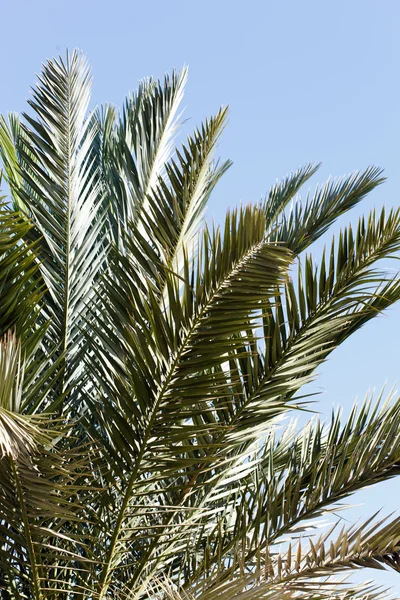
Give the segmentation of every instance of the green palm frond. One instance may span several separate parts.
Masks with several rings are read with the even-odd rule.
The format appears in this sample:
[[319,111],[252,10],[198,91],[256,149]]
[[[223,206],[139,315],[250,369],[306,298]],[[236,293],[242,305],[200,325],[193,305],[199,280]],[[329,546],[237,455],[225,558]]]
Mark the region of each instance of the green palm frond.
[[13,193],[22,186],[22,179],[17,148],[17,140],[21,134],[21,130],[18,115],[14,114],[10,114],[7,121],[1,114],[0,119],[0,155],[4,169],[5,177],[11,192],[17,202],[19,197]]
[[355,404],[346,422],[342,425],[339,412],[333,415],[330,427],[321,427],[319,421],[312,422],[292,441],[278,442],[265,458],[265,469],[269,472],[268,483],[270,498],[275,498],[273,503],[265,497],[263,512],[269,518],[263,517],[268,523],[265,535],[270,541],[278,539],[292,530],[299,531],[299,527],[303,522],[307,528],[307,520],[317,517],[324,512],[338,509],[337,503],[360,489],[395,476],[400,472],[400,451],[396,441],[400,424],[400,400],[392,401],[391,393],[385,402],[381,402],[382,393],[376,404],[371,408],[372,397],[367,396],[360,409]]
[[297,195],[306,182],[318,171],[320,164],[309,163],[301,167],[296,171],[289,174],[282,180],[275,183],[270,189],[264,205],[267,221],[267,229],[273,229],[277,224],[277,220],[279,219],[290,202],[295,199]]
[[[370,167],[362,172],[357,172],[342,178],[329,180],[322,186],[317,188],[313,194],[308,194],[304,203],[300,198],[296,198],[288,212],[283,211],[287,202],[281,202],[277,211],[274,200],[266,199],[265,208],[267,215],[272,217],[269,221],[271,239],[285,242],[297,256],[326,232],[338,217],[352,208],[385,180],[382,176],[382,170],[375,167]],[[302,178],[302,171],[300,171],[300,182]],[[285,190],[285,181],[282,186]]]
[[[384,403],[381,394],[375,405],[371,404],[372,399],[368,396],[358,411],[355,405],[348,420],[342,426],[339,412],[334,415],[329,426],[322,427],[319,421],[312,421],[298,434],[294,428],[287,428],[276,441],[272,430],[263,446],[250,451],[246,461],[247,469],[239,482],[240,492],[233,488],[225,494],[224,504],[219,511],[219,521],[208,535],[209,549],[197,550],[198,571],[202,571],[203,552],[207,552],[209,563],[218,568],[217,558],[221,565],[228,561],[238,542],[239,534],[246,547],[246,555],[242,557],[245,564],[250,565],[257,561],[259,549],[283,543],[313,529],[322,515],[340,510],[340,502],[359,490],[398,475],[400,466],[400,452],[397,440],[400,423],[400,401],[390,394]],[[197,541],[193,538],[188,549],[192,553]],[[196,571],[192,558],[192,568]]]
[[[285,582],[279,583],[271,583],[253,587],[254,577],[243,574],[241,579],[226,585],[217,586],[210,592],[195,596],[203,600],[210,600],[214,598],[221,600],[291,600],[295,598],[301,600],[384,600],[391,598],[390,594],[391,590],[377,585],[373,582],[368,582],[364,584],[352,585],[341,580],[333,579],[319,581],[299,580],[291,585]],[[165,596],[169,600],[186,600],[186,595],[175,595]]]
[[[190,261],[186,259],[183,279],[167,272],[168,308],[159,306],[150,285],[144,290],[139,272],[132,268],[130,272],[124,271],[131,266],[123,257],[116,256],[113,268],[113,278],[107,283],[106,292],[107,301],[101,314],[109,320],[98,324],[106,327],[104,335],[100,326],[92,332],[99,338],[103,335],[108,357],[102,355],[100,365],[107,364],[105,372],[101,371],[100,379],[107,383],[110,365],[115,371],[116,380],[113,385],[117,385],[120,377],[128,377],[128,398],[132,398],[131,385],[138,402],[135,426],[139,428],[141,419],[146,419],[154,398],[163,387],[170,398],[168,402],[169,410],[173,408],[173,397],[177,398],[172,417],[178,422],[186,416],[184,397],[188,397],[189,407],[194,395],[196,404],[213,397],[219,380],[226,388],[226,372],[217,370],[244,341],[234,336],[248,329],[253,319],[260,316],[274,290],[273,285],[283,281],[291,255],[282,247],[270,244],[265,238],[265,219],[262,212],[257,207],[239,210],[227,216],[223,232],[205,230],[197,258]],[[112,348],[121,343],[125,345],[126,356],[113,358]],[[245,293],[249,289],[253,290],[257,280],[257,293]],[[204,377],[192,378],[200,372],[204,372]],[[143,415],[138,422],[139,413]],[[127,407],[127,413],[133,409]]]
[[[268,590],[263,590],[259,592],[253,588],[246,592],[241,593],[239,583],[235,595],[226,596],[220,595],[227,600],[230,598],[237,600],[292,600],[294,597],[300,600],[387,600],[391,591],[370,583],[350,587],[344,583],[332,580],[332,581],[319,583],[311,582],[304,582],[297,587],[293,586],[290,590],[286,585],[269,586]],[[184,590],[177,591],[174,586],[164,582],[161,582],[151,587],[150,597],[158,600],[162,598],[166,600],[194,600],[194,596],[189,594]],[[214,598],[221,598],[215,594]]]
[[56,357],[54,352],[48,352],[41,347],[48,330],[49,322],[42,317],[43,301],[45,290],[37,261],[38,243],[26,241],[33,227],[32,223],[25,217],[4,204],[0,204],[0,336],[7,336],[11,333],[17,337],[24,369],[24,395],[18,402],[24,409],[32,413],[42,410],[56,383],[60,359]]
[[0,342],[0,460],[9,457],[15,459],[23,455],[27,455],[35,449],[38,439],[42,443],[48,443],[50,438],[34,425],[37,420],[40,425],[40,417],[21,414],[24,397],[24,387],[25,365],[21,355],[21,345],[13,333],[9,332]]
[[173,272],[181,275],[185,259],[185,253],[195,254],[199,229],[204,224],[202,219],[207,202],[213,189],[221,177],[231,165],[230,161],[226,161],[221,164],[212,160],[213,151],[226,122],[227,109],[221,109],[216,116],[209,119],[187,139],[186,143],[166,165],[164,178],[158,177],[156,185],[147,193],[146,208],[136,219],[130,221],[122,230],[120,221],[118,246],[124,245],[124,254],[128,251],[131,266],[126,268],[139,270],[142,274],[142,281],[150,278],[160,303],[167,302],[166,273]]
[[[140,188],[139,198],[145,204],[147,196],[162,175],[166,165],[174,149],[174,140],[179,124],[179,116],[178,112],[187,78],[187,69],[183,67],[182,71],[173,71],[171,75],[166,75],[162,83],[149,79],[142,82],[136,94],[132,94],[127,100],[124,109],[121,125],[127,147],[134,155],[138,181]],[[145,212],[145,206],[137,208]]]
[[[9,454],[0,458],[0,471],[3,483],[0,495],[0,512],[2,520],[0,530],[0,575],[2,588],[14,598],[31,598],[35,600],[51,597],[56,593],[64,596],[82,589],[79,565],[96,561],[82,556],[86,545],[80,534],[76,536],[65,527],[66,523],[90,518],[79,502],[90,502],[90,495],[85,495],[86,481],[82,474],[87,467],[87,461],[82,460],[78,453],[64,452],[54,446],[42,445],[35,440],[34,448],[28,453],[20,452],[17,456]],[[48,417],[35,424],[35,433],[39,432],[41,437],[49,433],[49,422]],[[19,435],[23,425],[12,433]],[[86,596],[91,591],[87,587]],[[55,433],[54,426],[50,435]]]
[[220,165],[211,161],[212,153],[226,122],[227,109],[221,109],[216,116],[209,119],[191,136],[181,150],[177,151],[177,158],[166,165],[166,180],[159,178],[148,195],[146,211],[138,222],[139,228],[158,246],[161,256],[161,264],[177,273],[181,273],[184,261],[184,253],[188,251],[195,240],[209,196],[220,178],[231,165],[229,160]]
[[[265,389],[258,388],[251,398],[251,382],[257,385],[256,373],[262,374],[262,363],[244,355],[245,344],[238,350],[242,355],[237,361],[245,375],[244,380],[246,393],[243,397],[243,406],[238,401],[243,386],[237,370],[230,379],[230,392],[236,403],[235,410],[228,411],[226,396],[218,395],[223,404],[223,410],[217,412],[218,418],[213,417],[213,413],[205,403],[195,419],[198,434],[205,429],[208,435],[201,438],[206,452],[200,453],[200,440],[196,445],[197,462],[192,469],[189,488],[195,490],[197,501],[211,503],[214,497],[222,491],[217,482],[228,479],[223,468],[217,478],[215,472],[220,456],[214,450],[235,439],[243,443],[247,431],[256,440],[261,431],[266,431],[268,422],[274,415],[274,401],[284,402],[285,395],[276,394],[276,387],[282,393],[285,388],[297,391],[310,374],[316,354],[316,366],[341,341],[347,337],[347,322],[354,330],[394,301],[398,296],[398,282],[390,282],[381,295],[374,293],[376,282],[384,281],[384,276],[373,268],[375,261],[398,251],[399,237],[399,217],[397,213],[390,214],[387,219],[383,211],[378,220],[371,215],[367,228],[361,219],[356,242],[352,242],[352,229],[345,231],[339,245],[336,269],[332,274],[332,287],[338,286],[331,294],[327,292],[315,297],[312,305],[313,297],[304,296],[303,306],[309,308],[309,313],[298,320],[300,340],[296,340],[301,354],[310,352],[303,362],[289,355],[289,368],[279,387],[268,379],[269,372],[265,369]],[[258,492],[254,498],[253,507],[245,503],[244,513],[252,515],[250,520],[256,523],[259,512],[265,510]],[[271,511],[276,508],[276,518],[285,518],[280,509],[278,489],[270,495],[266,492],[271,504]],[[295,488],[290,505],[299,510],[303,506]],[[396,419],[388,441],[393,445],[393,436],[397,435],[398,428]],[[245,477],[245,472],[240,475],[231,468],[236,464],[231,460],[228,465],[233,477]],[[225,491],[222,495],[229,515],[230,506],[229,493]],[[327,327],[320,327],[321,318],[327,310]],[[335,331],[334,319],[339,315],[335,306],[339,306],[341,318]],[[266,334],[266,353],[269,342],[276,343],[274,336]],[[382,477],[389,476],[384,462],[379,472]],[[281,318],[281,323],[290,328],[293,320]],[[286,357],[276,352],[275,357],[285,365]],[[254,360],[252,372],[244,371],[250,360]],[[274,313],[278,315],[281,304],[278,298]],[[327,494],[334,498],[333,490],[327,485]],[[325,290],[326,286],[314,285],[314,289]],[[358,485],[362,487],[363,477],[359,474]],[[283,340],[289,345],[291,340],[288,334]],[[235,380],[237,393],[233,396],[232,389]],[[267,323],[271,318],[269,311],[264,319]],[[212,483],[208,482],[207,472],[212,475]],[[344,496],[351,493],[351,487],[347,487]],[[290,500],[284,495],[282,502],[286,504]],[[229,428],[213,429],[218,424]],[[274,374],[275,362],[269,367]],[[261,392],[265,395],[262,404],[260,400]],[[283,473],[288,474],[286,462]],[[334,245],[330,256],[335,256]],[[390,423],[393,416],[389,417],[385,423]],[[325,458],[329,453],[330,448],[326,448]],[[394,455],[394,461],[398,461],[398,454]],[[293,481],[292,477],[289,481],[290,490]],[[309,269],[308,273],[311,277],[314,273]],[[320,277],[326,281],[324,272]],[[320,306],[322,315],[317,313]],[[299,295],[303,291],[299,285]],[[348,478],[350,472],[344,471]],[[235,424],[238,431],[235,435]]]
[[175,136],[179,127],[179,107],[182,99],[187,76],[187,68],[180,71],[174,71],[171,76],[166,76],[163,82],[150,79],[142,81],[137,92],[127,97],[121,119],[112,107],[106,107],[98,112],[97,121],[100,125],[102,144],[102,152],[100,161],[101,169],[105,175],[104,182],[113,239],[119,246],[123,241],[121,235],[127,228],[130,222],[136,222],[146,216],[148,196],[161,178],[165,176],[165,167],[173,152]]
[[79,344],[78,334],[85,305],[93,294],[93,286],[105,257],[106,245],[99,235],[104,222],[102,210],[102,190],[97,172],[93,169],[91,146],[96,132],[92,120],[85,118],[90,95],[90,74],[83,58],[76,51],[64,61],[50,61],[44,68],[30,104],[36,116],[25,115],[25,122],[20,125],[22,132],[17,141],[17,145],[22,183],[14,191],[27,209],[34,226],[30,233],[36,239],[40,270],[46,287],[44,317],[51,320],[47,342],[49,348],[55,339],[64,355],[63,375],[61,393],[67,389],[70,378],[76,376],[75,369],[71,366]]
[[[320,297],[311,295],[298,285],[301,308],[306,307],[306,315],[301,314],[295,348],[304,357],[294,369],[295,356],[276,353],[275,360],[281,360],[283,370],[280,383],[274,382],[276,364],[257,357],[253,327],[248,315],[234,328],[234,296],[230,297],[230,319],[226,318],[220,305],[225,338],[219,362],[201,362],[201,346],[195,345],[195,370],[185,372],[190,388],[174,382],[176,401],[167,393],[168,402],[159,405],[162,412],[159,429],[148,430],[152,440],[148,448],[157,459],[157,465],[163,474],[155,475],[153,493],[160,497],[160,477],[165,488],[162,502],[176,507],[158,523],[157,536],[148,538],[149,550],[145,552],[127,585],[130,590],[143,590],[163,565],[172,563],[178,547],[191,548],[188,538],[197,539],[193,529],[198,522],[204,536],[204,510],[219,511],[212,503],[220,497],[228,511],[231,507],[228,480],[242,480],[251,469],[240,466],[241,455],[229,456],[228,449],[239,447],[248,436],[250,442],[267,430],[272,419],[288,406],[288,402],[326,355],[344,339],[348,327],[356,328],[388,306],[398,297],[398,283],[390,281],[383,295],[374,295],[374,283],[384,281],[384,276],[374,270],[374,262],[399,250],[399,220],[397,212],[386,217],[383,211],[377,221],[372,214],[367,225],[360,221],[356,243],[351,229],[344,231],[337,252],[334,245],[331,252],[336,270],[332,273],[333,289]],[[141,420],[152,413],[140,405],[146,397],[152,398],[150,381],[162,387],[162,373],[177,343],[182,341],[178,325],[191,329],[188,299],[196,298],[196,290],[204,288],[197,278],[199,273],[207,273],[206,261],[202,266],[200,257],[192,273],[187,266],[182,280],[173,276],[167,279],[168,296],[162,311],[156,299],[163,262],[149,246],[146,256],[154,255],[152,272],[147,271],[145,286],[136,265],[141,257],[131,241],[134,262],[123,256],[118,256],[119,266],[113,268],[114,279],[107,289],[112,313],[103,341],[107,354],[98,357],[107,370],[95,375],[104,392],[99,412],[94,402],[90,418],[97,414],[99,431],[106,432],[107,448],[116,466],[121,455],[129,462],[137,455],[146,427],[139,429]],[[276,291],[272,306],[269,301],[257,305],[259,316],[263,315],[264,329],[281,316],[281,300]],[[141,492],[141,483],[128,484],[125,509]],[[196,495],[196,503],[183,521],[179,515],[184,502]],[[218,346],[208,333],[206,359],[211,361],[210,345],[218,351]],[[121,348],[121,340],[125,340],[126,357],[115,356],[115,348]],[[266,357],[269,341],[276,344],[276,339],[267,333],[265,344]],[[122,568],[121,556],[107,574]],[[329,327],[319,326],[325,310]],[[241,298],[246,298],[244,283],[240,278]],[[205,237],[203,247],[216,245]],[[208,313],[208,331],[215,331]],[[338,315],[337,328],[329,322]],[[308,267],[307,276],[318,276]],[[226,469],[218,466],[224,456]],[[357,321],[350,318],[352,311],[356,311]],[[159,543],[162,531],[166,542]],[[133,429],[129,422],[129,415],[133,416]],[[240,486],[230,490],[237,495]],[[140,400],[132,405],[132,397]],[[129,536],[121,539],[128,544]],[[326,286],[326,275],[321,274]],[[142,304],[146,296],[148,305]],[[181,526],[177,530],[177,517]]]

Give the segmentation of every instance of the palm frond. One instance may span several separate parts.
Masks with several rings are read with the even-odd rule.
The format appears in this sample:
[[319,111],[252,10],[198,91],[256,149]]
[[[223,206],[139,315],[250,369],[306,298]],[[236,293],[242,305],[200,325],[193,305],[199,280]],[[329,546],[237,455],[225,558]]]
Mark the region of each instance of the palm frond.
[[[179,471],[179,478],[173,486],[184,491],[183,499],[195,492],[199,506],[211,505],[221,492],[227,507],[231,506],[228,492],[217,485],[226,480],[226,470],[218,468],[218,462],[230,448],[242,446],[247,437],[249,442],[258,438],[261,431],[265,432],[271,419],[282,411],[290,398],[310,376],[311,371],[346,335],[346,326],[363,323],[398,298],[398,283],[390,281],[382,296],[370,292],[383,277],[373,267],[376,260],[397,252],[399,245],[399,214],[390,212],[387,220],[383,212],[377,220],[372,214],[367,226],[361,220],[354,243],[351,228],[345,231],[340,239],[332,282],[329,290],[326,275],[320,275],[325,285],[313,287],[322,291],[320,296],[307,293],[298,285],[298,292],[305,298],[296,305],[309,310],[298,321],[298,338],[287,335],[284,339],[290,349],[288,354],[275,352],[275,361],[281,361],[283,372],[280,381],[276,382],[276,363],[254,357],[254,336],[243,332],[251,330],[249,315],[235,330],[232,326],[233,311],[228,323],[223,316],[223,332],[230,337],[229,345],[226,339],[218,363],[203,365],[201,361],[201,346],[194,345],[196,372],[205,374],[193,378],[191,369],[183,372],[189,376],[188,383],[175,382],[177,401],[168,393],[168,402],[161,405],[163,412],[160,422],[160,432],[153,428],[151,449],[164,473],[164,482],[170,468],[172,473]],[[135,322],[124,319],[131,332],[120,330],[129,344],[139,344],[141,356],[129,353],[124,365],[116,362],[112,365],[118,375],[113,383],[107,383],[106,398],[127,396],[122,407],[104,398],[102,404],[107,421],[102,417],[102,427],[117,446],[109,448],[110,454],[136,455],[137,440],[143,439],[137,428],[143,408],[132,407],[131,396],[143,398],[148,392],[150,376],[157,382],[157,353],[162,365],[167,364],[170,348],[183,339],[176,335],[177,324],[186,322],[189,290],[177,292],[170,282],[168,305],[174,325],[155,310],[156,303],[152,302],[148,307],[136,305],[140,312],[132,315]],[[175,545],[170,543],[164,548],[160,544],[156,558],[153,549],[141,559],[142,568],[136,570],[131,586],[142,569],[147,578],[156,574],[155,569],[169,559],[178,544],[187,545],[187,534],[176,537],[176,524],[167,518],[164,532],[174,530]],[[258,304],[260,314],[264,314],[264,327],[270,327],[273,317],[290,328],[292,321],[281,318],[281,298],[275,297],[275,306]],[[123,297],[138,297],[139,282],[122,293],[115,292],[115,281],[108,292],[114,307],[123,305]],[[126,426],[126,415],[135,410],[135,429],[130,433]],[[240,468],[231,457],[228,463],[234,477],[241,479]],[[136,365],[129,376],[130,386],[127,395],[125,390],[126,364]],[[192,282],[194,298],[200,283],[188,273],[184,279]],[[124,438],[116,433],[121,423],[121,407],[124,412]],[[308,267],[307,273],[309,289],[317,275]],[[266,354],[269,350],[268,343],[276,343],[274,336],[266,334]],[[241,299],[247,302],[244,284],[240,278]],[[244,375],[248,362],[253,360],[251,376]],[[296,352],[304,356],[303,362],[292,354],[293,338]],[[159,337],[150,341],[146,334],[156,330]],[[205,264],[196,268],[195,274],[208,272]],[[180,312],[179,297],[183,298],[186,313]],[[121,313],[114,313],[113,326],[121,319]],[[217,351],[218,346],[208,332],[208,340]],[[222,366],[222,360],[231,366],[228,373]],[[216,331],[210,320],[208,331]],[[330,257],[336,257],[336,250],[334,245]],[[112,434],[112,422],[119,423]],[[198,411],[193,413],[195,398]],[[131,436],[130,449],[125,446]],[[142,373],[138,380],[138,364]],[[149,557],[155,558],[153,568]],[[224,448],[222,455],[216,450]],[[103,374],[98,379],[106,380]],[[231,303],[232,310],[237,308]]]
[[[400,466],[400,451],[396,441],[400,424],[400,401],[390,394],[383,404],[380,396],[376,404],[371,407],[371,398],[367,396],[359,411],[355,405],[348,420],[342,426],[339,411],[334,415],[329,426],[322,427],[318,420],[310,422],[300,433],[287,429],[276,442],[272,430],[262,449],[247,455],[247,472],[240,483],[240,500],[236,490],[228,490],[224,498],[228,510],[220,510],[220,522],[208,536],[210,548],[208,552],[210,562],[228,560],[240,536],[246,540],[246,555],[243,560],[249,565],[255,559],[259,548],[285,543],[286,537],[291,539],[313,529],[322,515],[340,510],[340,501],[348,498],[356,491],[398,475]],[[202,552],[197,551],[198,567],[201,571]]]
[[14,211],[4,204],[0,204],[0,336],[16,335],[21,353],[21,359],[24,365],[24,395],[18,402],[24,409],[31,413],[43,410],[44,406],[56,383],[60,359],[56,357],[54,352],[49,352],[41,346],[48,330],[49,323],[42,317],[43,301],[45,290],[37,262],[38,242],[26,242],[33,227],[32,223],[18,211]]
[[383,181],[380,169],[372,167],[318,188],[303,201],[298,193],[319,167],[309,163],[273,186],[264,202],[228,213],[222,227],[204,226],[203,216],[211,192],[230,164],[212,158],[228,112],[224,108],[207,120],[177,149],[173,149],[187,69],[158,80],[145,80],[127,100],[121,115],[109,104],[87,114],[91,84],[90,70],[79,52],[46,63],[31,98],[29,115],[0,117],[0,159],[11,196],[9,204],[0,200],[0,557],[0,595],[6,600],[47,600],[51,598],[153,600],[257,600],[387,598],[387,594],[372,584],[357,587],[340,578],[361,567],[400,569],[400,519],[376,521],[376,517],[352,527],[321,532],[321,515],[341,509],[353,492],[399,474],[400,401],[390,393],[388,400],[373,405],[370,397],[344,421],[337,412],[327,426],[314,419],[302,429],[285,425],[287,410],[305,407],[301,387],[315,376],[315,370],[341,342],[400,298],[400,279],[379,266],[380,261],[400,256],[400,210],[374,212],[339,233],[317,261],[302,254],[340,217]]
[[397,257],[400,247],[400,211],[391,211],[387,216],[384,208],[377,218],[373,211],[367,220],[359,219],[356,235],[350,226],[341,233],[337,244],[333,241],[326,260],[325,252],[318,268],[310,257],[306,257],[304,269],[299,266],[297,284],[289,279],[282,292],[278,290],[273,304],[268,308],[263,319],[264,347],[259,348],[253,343],[251,352],[232,363],[232,369],[240,375],[245,384],[237,386],[235,391],[241,405],[234,417],[240,425],[242,436],[246,428],[256,436],[260,433],[256,427],[265,420],[271,401],[279,397],[285,402],[289,401],[299,389],[313,377],[313,371],[328,356],[330,352],[372,318],[380,314],[400,298],[400,281],[376,269],[375,263],[384,258]]
[[[115,552],[120,553],[118,537],[125,519],[124,514],[134,487],[142,475],[148,456],[156,457],[160,467],[178,469],[177,454],[182,455],[180,447],[193,437],[200,426],[191,422],[191,413],[198,407],[211,413],[216,400],[215,389],[226,387],[226,374],[213,369],[229,360],[229,356],[242,341],[234,336],[246,328],[254,315],[260,313],[267,299],[284,276],[291,257],[285,249],[265,242],[265,217],[258,208],[248,208],[227,216],[223,237],[220,232],[205,232],[197,259],[190,264],[186,258],[185,276],[183,282],[170,273],[167,280],[168,309],[161,310],[149,287],[146,294],[138,294],[138,287],[130,289],[129,294],[117,292],[115,278],[117,267],[113,269],[114,276],[107,288],[109,320],[103,344],[111,345],[123,336],[126,356],[123,363],[100,354],[98,384],[103,381],[104,394],[99,409],[95,407],[102,430],[109,432],[108,439],[113,442],[108,452],[127,457],[133,464],[110,554],[110,566]],[[122,413],[126,424],[123,437],[117,433]],[[202,429],[219,428],[219,422],[203,424]],[[123,312],[115,310],[124,295],[125,301]],[[127,279],[123,270],[119,279],[123,282]],[[102,328],[94,332],[98,338],[102,335]],[[105,570],[103,585],[107,582],[109,575]],[[257,293],[254,293],[254,280],[257,280]],[[192,462],[190,456],[187,460],[188,467]],[[115,398],[119,398],[119,404],[115,406]],[[135,272],[129,275],[134,280]]]
[[265,497],[267,504],[263,505],[263,519],[266,523],[265,538],[272,541],[293,530],[299,531],[299,526],[303,523],[307,528],[307,520],[318,517],[326,511],[337,510],[340,500],[347,498],[356,491],[398,475],[400,467],[400,452],[396,441],[400,424],[400,400],[393,401],[391,393],[383,404],[381,400],[383,392],[375,405],[371,407],[372,398],[368,395],[360,408],[355,404],[346,422],[341,426],[340,411],[334,414],[329,427],[322,427],[318,421],[310,423],[291,443],[287,440],[273,448],[265,458],[265,469],[270,473],[267,484],[269,497],[274,500],[273,504]]
[[270,189],[268,195],[265,200],[264,208],[267,221],[267,229],[273,228],[289,203],[295,199],[300,190],[304,185],[319,169],[320,163],[309,163],[289,174],[283,179],[275,183]]
[[137,92],[131,95],[126,101],[121,119],[107,106],[100,118],[104,135],[104,152],[103,157],[108,159],[102,163],[109,176],[105,180],[114,234],[114,241],[119,245],[122,241],[115,236],[125,230],[131,221],[135,223],[146,215],[148,195],[165,173],[165,166],[172,154],[174,140],[179,124],[179,106],[181,102],[187,77],[187,68],[180,71],[174,71],[171,76],[166,76],[163,82],[151,79],[142,81]]
[[197,236],[207,202],[212,191],[220,178],[232,164],[228,160],[221,165],[211,162],[212,153],[226,123],[227,109],[221,109],[216,116],[209,119],[189,137],[186,144],[177,154],[177,159],[169,162],[166,166],[166,180],[159,178],[147,198],[147,209],[138,223],[139,227],[159,249],[161,256],[161,263],[176,273],[181,274],[184,262],[184,253],[189,251]]
[[164,178],[159,177],[157,183],[147,195],[146,203],[147,209],[134,221],[129,221],[125,231],[120,229],[120,238],[117,245],[124,248],[123,253],[128,253],[128,260],[132,262],[130,269],[137,269],[142,275],[142,280],[151,279],[154,291],[161,305],[167,301],[166,273],[173,272],[181,276],[186,254],[195,255],[203,214],[209,197],[216,184],[231,164],[229,160],[221,164],[212,161],[212,154],[226,121],[227,109],[221,109],[216,116],[209,119],[188,138],[187,142],[166,165]]
[[[274,598],[276,593],[288,592],[305,598],[322,597],[313,595],[319,592],[331,593],[340,590],[340,583],[336,580],[331,581],[335,575],[365,567],[377,569],[390,568],[400,572],[399,538],[400,524],[399,518],[388,522],[388,518],[373,522],[376,515],[362,524],[348,528],[344,527],[334,536],[337,525],[317,539],[310,538],[306,547],[304,540],[289,545],[286,551],[281,554],[271,547],[259,548],[253,561],[243,554],[244,548],[240,543],[233,551],[227,564],[211,577],[189,587],[195,597],[203,600],[236,598],[242,600]],[[364,593],[369,589],[372,594],[377,590],[379,598],[379,588],[368,586],[360,586]],[[345,588],[342,593],[357,593],[357,588],[350,590]]]
[[63,377],[61,391],[66,391],[70,379],[77,376],[75,368],[72,364],[79,342],[77,337],[85,305],[92,295],[95,280],[105,258],[106,248],[104,242],[99,235],[104,221],[102,211],[102,191],[97,171],[93,170],[91,145],[95,135],[93,120],[85,118],[90,94],[90,75],[85,60],[75,51],[65,62],[61,59],[47,62],[29,103],[37,118],[25,114],[26,123],[21,124],[23,133],[18,140],[18,152],[22,182],[15,192],[27,208],[34,227],[30,233],[37,241],[39,267],[46,287],[44,316],[51,319],[47,343],[49,347],[55,339],[64,355]]
[[17,141],[21,133],[20,122],[17,114],[9,114],[7,122],[4,116],[0,115],[0,156],[4,169],[5,177],[11,192],[15,200],[18,201],[18,196],[14,191],[22,186],[22,178],[18,153],[17,148]]
[[[386,600],[391,597],[389,590],[369,582],[359,585],[352,586],[345,580],[331,578],[318,581],[303,581],[290,585],[283,583],[273,583],[269,582],[268,586],[254,586],[248,577],[242,575],[243,581],[236,581],[236,585],[232,582],[228,591],[229,596],[225,594],[224,586],[218,589],[218,585],[212,590],[213,598],[229,600],[229,598],[240,600],[291,600],[295,597],[301,600]],[[197,598],[210,597],[206,593],[196,596],[188,589],[180,588],[172,581],[167,576],[162,579],[157,579],[149,584],[149,596],[158,600],[193,600]],[[203,588],[207,588],[208,581],[203,581]]]
[[[162,84],[151,79],[142,81],[137,93],[130,96],[125,104],[122,122],[122,130],[125,135],[126,144],[135,154],[138,178],[141,189],[142,202],[146,202],[147,195],[156,184],[164,169],[174,148],[174,139],[179,123],[178,109],[182,100],[187,77],[187,67],[179,71],[173,71],[170,76],[166,75]],[[141,208],[145,213],[145,205]]]
[[25,366],[21,353],[21,345],[13,333],[9,332],[0,341],[0,460],[6,457],[16,458],[22,455],[27,455],[35,449],[38,439],[43,444],[49,442],[50,438],[40,431],[36,425],[36,420],[40,424],[40,417],[20,414],[23,406]]
[[[357,172],[345,177],[328,181],[311,195],[309,193],[304,203],[299,197],[294,201],[288,213],[284,211],[285,203],[280,204],[278,214],[270,226],[271,240],[278,240],[286,243],[293,252],[297,255],[306,249],[322,235],[326,232],[338,217],[352,208],[368,194],[383,182],[382,170],[376,167],[370,167],[362,172]],[[265,209],[268,215],[270,209],[270,202],[267,198]]]

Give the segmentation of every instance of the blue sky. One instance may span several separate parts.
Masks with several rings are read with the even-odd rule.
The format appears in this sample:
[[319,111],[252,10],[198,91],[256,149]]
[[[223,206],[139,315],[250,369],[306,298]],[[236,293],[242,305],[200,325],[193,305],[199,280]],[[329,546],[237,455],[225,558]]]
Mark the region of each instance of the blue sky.
[[[184,102],[187,130],[218,109],[221,104],[230,104],[230,121],[218,149],[220,156],[233,159],[234,164],[215,193],[209,207],[209,215],[220,221],[227,207],[258,200],[275,180],[309,160],[324,161],[316,182],[374,164],[384,167],[388,181],[350,214],[340,220],[341,225],[374,207],[398,205],[400,188],[399,151],[400,127],[400,94],[399,71],[400,41],[400,3],[396,0],[337,0],[329,2],[314,0],[249,0],[242,2],[219,0],[195,2],[177,0],[144,2],[89,0],[15,0],[2,3],[0,47],[3,58],[0,113],[25,110],[29,90],[44,59],[76,47],[86,52],[94,73],[93,104],[109,101],[120,106],[128,91],[133,90],[140,78],[150,75],[159,77],[174,67],[189,65],[189,81]],[[346,412],[356,395],[362,397],[369,388],[394,385],[399,379],[400,304],[367,326],[338,349],[320,370],[320,377],[312,389],[321,391],[321,411],[328,415],[333,403],[343,405]],[[367,505],[352,512],[352,516],[366,515],[383,506],[385,513],[398,509],[400,482],[395,480],[357,496],[355,500]],[[367,575],[400,588],[400,575],[375,572]]]

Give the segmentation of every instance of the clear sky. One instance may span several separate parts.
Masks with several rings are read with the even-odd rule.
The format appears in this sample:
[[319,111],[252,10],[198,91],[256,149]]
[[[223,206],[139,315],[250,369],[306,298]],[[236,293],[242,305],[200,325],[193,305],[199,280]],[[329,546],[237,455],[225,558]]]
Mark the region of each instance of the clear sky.
[[[184,105],[189,128],[222,105],[230,104],[230,121],[217,152],[223,157],[233,159],[234,164],[219,186],[210,203],[209,214],[219,221],[227,207],[258,200],[275,180],[309,160],[324,161],[315,181],[321,181],[330,175],[340,175],[374,164],[384,167],[388,181],[352,213],[341,219],[341,225],[374,207],[399,205],[400,188],[399,142],[400,138],[400,0],[251,0],[153,1],[115,0],[2,0],[0,47],[2,59],[0,113],[25,110],[29,90],[44,59],[77,47],[86,52],[94,73],[93,104],[109,101],[121,106],[125,94],[135,88],[139,79],[149,75],[160,77],[173,67],[189,64],[189,80]],[[384,317],[376,319],[338,349],[320,369],[320,377],[312,389],[322,391],[320,410],[328,415],[333,404],[341,403],[347,411],[356,395],[362,397],[369,388],[380,388],[387,381],[389,387],[399,382],[399,369],[400,304]],[[385,513],[399,509],[400,479],[369,490],[354,498],[367,505],[352,512],[352,516],[365,516],[383,506]],[[400,590],[400,575],[378,572],[367,574]]]

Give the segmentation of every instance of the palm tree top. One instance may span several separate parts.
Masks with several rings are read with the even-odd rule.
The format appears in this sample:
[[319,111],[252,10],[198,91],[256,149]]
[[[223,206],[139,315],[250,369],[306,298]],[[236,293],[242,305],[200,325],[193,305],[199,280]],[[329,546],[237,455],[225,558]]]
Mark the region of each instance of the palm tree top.
[[382,259],[398,257],[400,246],[400,210],[375,210],[345,228],[327,244],[319,261],[312,256],[313,244],[385,179],[376,166],[329,182],[302,196],[301,189],[316,174],[319,164],[307,164],[274,185],[262,201],[229,211],[220,226],[208,225],[203,218],[209,197],[232,162],[215,160],[216,147],[228,119],[224,106],[178,145],[181,105],[188,69],[173,72],[162,80],[146,79],[125,101],[121,111],[108,104],[90,111],[91,72],[83,55],[77,50],[45,63],[25,114],[0,118],[0,159],[9,194],[0,203],[0,587],[4,599],[133,600],[246,600],[386,598],[374,583],[356,586],[339,578],[364,567],[399,569],[399,518],[374,515],[364,523],[320,529],[321,514],[335,515],[344,500],[359,490],[400,474],[400,402],[394,392],[354,407],[347,422],[336,412],[327,424],[314,419],[300,428],[286,420],[292,412],[308,410],[302,390],[336,347],[399,299],[399,278],[382,268]]

